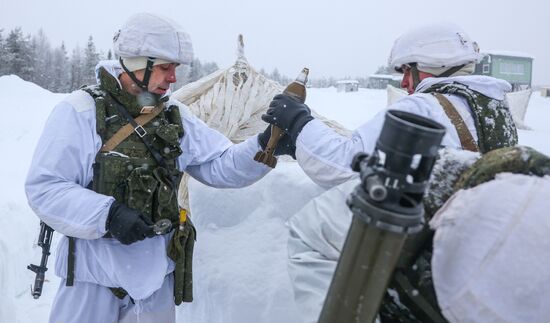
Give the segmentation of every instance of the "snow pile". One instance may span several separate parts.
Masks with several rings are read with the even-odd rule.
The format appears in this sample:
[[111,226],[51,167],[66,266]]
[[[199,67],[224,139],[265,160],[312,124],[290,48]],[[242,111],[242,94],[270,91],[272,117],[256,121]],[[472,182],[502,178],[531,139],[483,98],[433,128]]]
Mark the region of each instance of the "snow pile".
[[0,322],[46,322],[58,279],[54,276],[51,262],[46,278],[55,283],[46,283],[43,297],[37,301],[33,300],[30,294],[30,287],[35,275],[25,268],[31,262],[35,264],[40,260],[41,249],[33,245],[38,235],[39,227],[38,219],[27,205],[23,185],[35,146],[46,119],[55,104],[63,98],[65,94],[53,94],[32,83],[26,82],[14,75],[0,77],[0,103],[4,115],[0,119],[0,148],[4,155],[0,172],[0,177],[3,183],[0,187],[0,227],[2,231],[0,238],[0,285],[2,289],[0,296]]
[[[287,231],[284,222],[311,199],[324,191],[306,177],[296,163],[280,163],[276,169],[259,182],[247,188],[238,190],[220,190],[209,188],[195,181],[190,181],[190,201],[198,231],[194,268],[195,302],[178,307],[178,322],[211,323],[299,322],[287,272],[286,249]],[[46,322],[59,280],[53,275],[54,257],[50,257],[49,269],[42,297],[38,300],[32,299],[29,288],[35,276],[25,268],[31,262],[36,264],[40,259],[41,250],[35,246],[40,222],[26,203],[23,185],[33,151],[49,111],[66,95],[54,94],[13,76],[2,76],[0,80],[0,101],[4,114],[0,121],[0,150],[5,153],[0,175],[2,179],[0,207],[0,225],[3,229],[0,238],[0,322]],[[333,88],[323,89],[308,89],[307,104],[328,118],[335,119],[349,129],[356,128],[386,106],[386,91],[361,89],[352,93],[339,93]],[[525,119],[534,131],[520,130],[520,143],[531,146],[546,154],[550,154],[550,126],[550,99],[533,94]]]

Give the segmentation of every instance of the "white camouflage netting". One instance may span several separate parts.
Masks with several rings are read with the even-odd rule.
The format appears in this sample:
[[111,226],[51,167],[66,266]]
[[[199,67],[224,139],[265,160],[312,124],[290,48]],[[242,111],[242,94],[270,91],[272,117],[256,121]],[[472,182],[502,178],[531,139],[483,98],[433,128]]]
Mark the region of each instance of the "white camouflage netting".
[[[192,83],[187,84],[172,94],[173,98],[187,105],[192,113],[197,116],[208,125],[222,133],[235,143],[241,142],[265,130],[267,124],[261,120],[261,116],[266,110],[274,95],[282,93],[283,88],[280,84],[265,77],[250,66],[244,55],[244,46],[241,35],[239,37],[237,55],[237,60],[234,65],[226,69],[221,69]],[[351,136],[351,131],[334,121],[329,120],[312,110],[312,115],[321,120],[342,135]],[[179,189],[179,200],[182,207],[189,209],[187,185],[189,175],[184,175]],[[284,157],[283,161],[291,161],[290,157]]]

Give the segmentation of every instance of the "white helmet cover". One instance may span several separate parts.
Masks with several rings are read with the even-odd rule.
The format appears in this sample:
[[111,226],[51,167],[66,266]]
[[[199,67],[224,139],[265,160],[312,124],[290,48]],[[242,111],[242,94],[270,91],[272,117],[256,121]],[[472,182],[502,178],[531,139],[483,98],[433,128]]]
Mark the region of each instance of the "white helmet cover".
[[131,16],[118,32],[115,35],[113,39],[114,53],[123,58],[146,57],[151,57],[161,59],[170,62],[182,64],[191,64],[193,57],[193,53],[192,44],[189,35],[175,22],[165,17],[160,16],[148,13],[141,13]]
[[415,29],[399,37],[394,43],[388,62],[391,67],[398,70],[405,64],[416,63],[420,70],[424,67],[432,68],[451,67],[458,66],[463,64],[476,63],[480,61],[482,57],[476,42],[472,41],[468,35],[457,25],[449,23],[442,23],[438,24],[432,24]]

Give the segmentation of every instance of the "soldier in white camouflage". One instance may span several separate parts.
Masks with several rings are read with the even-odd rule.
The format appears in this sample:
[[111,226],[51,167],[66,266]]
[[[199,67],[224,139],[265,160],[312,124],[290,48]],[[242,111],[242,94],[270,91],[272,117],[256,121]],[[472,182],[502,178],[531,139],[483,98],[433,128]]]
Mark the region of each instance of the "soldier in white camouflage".
[[[355,130],[351,138],[341,137],[321,122],[311,117],[308,107],[289,98],[279,98],[267,112],[264,121],[271,123],[275,118],[279,127],[294,132],[289,134],[295,141],[297,161],[308,176],[318,184],[327,188],[334,188],[331,193],[327,192],[327,203],[314,201],[290,220],[289,259],[289,268],[295,291],[295,296],[304,316],[304,322],[316,322],[350,222],[349,212],[344,205],[345,197],[357,183],[350,184],[358,175],[351,170],[350,165],[353,157],[359,152],[372,153],[388,110],[399,110],[417,114],[439,122],[448,130],[442,142],[444,147],[484,154],[495,149],[514,146],[518,143],[517,131],[504,96],[512,88],[508,82],[490,77],[471,74],[482,57],[477,44],[458,26],[448,23],[425,25],[405,33],[395,41],[389,59],[389,65],[403,75],[401,85],[410,95],[397,101]],[[381,307],[380,316],[383,322],[413,322],[446,321],[439,310],[431,279],[430,265],[432,232],[427,229],[407,241],[399,267]],[[427,204],[427,220],[442,205]],[[435,194],[441,203],[453,192],[448,190],[442,195]],[[280,116],[289,115],[288,111],[295,111],[296,120],[289,120]],[[335,196],[341,198],[341,206],[336,203]],[[448,171],[441,174],[453,177]],[[281,124],[281,120],[286,120],[287,124]],[[419,306],[413,300],[419,300]]]
[[191,64],[192,48],[189,36],[178,24],[162,16],[144,13],[132,16],[114,36],[114,51],[120,61],[100,63],[97,70],[99,84],[85,87],[72,93],[55,107],[48,120],[35,151],[26,182],[26,192],[30,205],[42,221],[63,235],[58,244],[55,273],[62,279],[50,313],[50,323],[131,322],[175,322],[175,305],[192,300],[191,258],[196,233],[185,211],[179,208],[176,193],[183,170],[206,185],[217,187],[244,187],[262,178],[271,169],[252,160],[255,153],[261,149],[257,135],[237,145],[195,117],[184,104],[169,98],[170,85],[176,81],[175,68],[180,64]]

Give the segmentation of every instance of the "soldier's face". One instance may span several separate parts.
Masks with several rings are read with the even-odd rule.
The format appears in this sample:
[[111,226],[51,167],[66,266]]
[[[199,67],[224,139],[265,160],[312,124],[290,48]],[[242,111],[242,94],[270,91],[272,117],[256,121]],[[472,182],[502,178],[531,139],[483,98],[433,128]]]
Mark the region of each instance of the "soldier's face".
[[[172,63],[165,64],[161,64],[153,66],[151,75],[149,80],[148,87],[148,91],[152,93],[163,95],[167,92],[171,84],[176,82],[176,77],[175,70],[178,64]],[[138,80],[143,80],[145,69],[144,69],[133,72]],[[138,92],[140,92],[138,88],[134,86],[133,89]],[[140,93],[135,93],[129,90],[130,93],[134,94],[138,94]]]
[[[401,82],[401,87],[407,90],[408,94],[413,94],[415,90],[413,79],[412,72],[410,67],[404,65],[402,68],[403,74],[404,72],[403,78]],[[420,71],[418,71],[419,75],[419,80],[421,81],[424,79],[428,77],[432,77],[434,75]]]
[[149,92],[161,95],[164,95],[169,89],[171,84],[176,82],[176,76],[175,71],[177,64],[171,63],[166,64],[154,65],[149,82],[148,87]]

